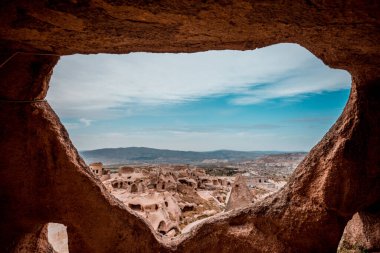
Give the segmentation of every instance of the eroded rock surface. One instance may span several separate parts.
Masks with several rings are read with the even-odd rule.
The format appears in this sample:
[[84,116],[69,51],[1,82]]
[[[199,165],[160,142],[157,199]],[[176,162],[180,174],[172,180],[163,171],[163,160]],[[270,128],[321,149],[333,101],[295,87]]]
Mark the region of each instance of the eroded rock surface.
[[[14,252],[28,244],[27,235],[36,236],[47,222],[57,222],[67,225],[70,252],[315,252],[332,252],[336,250],[345,225],[355,213],[366,209],[380,202],[380,128],[379,25],[380,7],[377,1],[223,1],[219,2],[161,1],[74,1],[16,0],[2,2],[0,10],[1,63],[7,63],[0,68],[0,198],[2,206],[0,210],[0,246],[2,252]],[[307,48],[330,66],[349,70],[353,77],[352,91],[348,102],[340,118],[298,167],[287,186],[277,193],[242,210],[218,216],[195,228],[193,232],[170,242],[165,241],[145,222],[131,213],[109,194],[107,190],[84,163],[73,146],[66,131],[47,102],[16,103],[3,100],[24,100],[43,99],[46,95],[50,74],[60,55],[78,53],[125,53],[133,51],[170,52],[190,52],[214,49],[252,49],[280,42],[295,42]],[[53,54],[35,56],[35,52]]]
[[137,166],[133,167],[125,166],[120,167],[118,173],[112,173],[106,172],[108,177],[96,174],[97,169],[92,170],[94,174],[99,176],[103,183],[110,193],[121,201],[127,207],[133,212],[142,217],[153,226],[154,230],[166,236],[172,237],[180,234],[182,229],[194,221],[211,216],[224,210],[234,177],[215,177],[207,175],[203,169],[188,166],[170,165],[151,165],[149,166]]
[[[228,195],[230,191],[230,186],[235,177],[213,177],[206,174],[204,170],[196,167],[190,168],[189,166],[169,165],[164,166],[160,165],[152,165],[148,166],[134,166],[136,167],[124,166],[120,167],[117,173],[104,172],[106,170],[99,167],[90,170],[98,176],[110,193],[122,202],[129,209],[142,217],[158,232],[163,235],[171,237],[178,235],[184,227],[195,221],[223,211],[225,207]],[[97,171],[103,171],[106,175],[99,175]],[[101,162],[96,164],[101,166]],[[95,168],[93,163],[91,166]]]
[[301,44],[334,67],[344,68],[354,72],[359,67],[373,70],[379,63],[378,41],[380,40],[379,29],[379,3],[372,1],[340,1],[326,2],[304,1],[273,1],[269,3],[265,1],[200,1],[196,2],[182,1],[150,1],[146,2],[102,0],[91,1],[87,0],[58,2],[44,0],[32,1],[19,0],[2,2],[0,35],[2,39],[2,48],[24,51],[41,51],[61,54],[84,53],[127,53],[133,51],[178,52],[202,51],[212,49],[229,49],[246,50],[281,42],[292,42]]
[[226,210],[227,211],[228,211],[240,208],[245,207],[254,202],[254,197],[252,193],[248,187],[246,180],[242,175],[238,175],[235,179],[234,183],[232,184],[232,188],[230,196],[227,203]]
[[49,226],[45,225],[39,231],[35,233],[31,233],[24,235],[24,236],[14,250],[14,252],[21,253],[41,252],[42,253],[61,253],[56,251],[55,251],[53,247],[48,240],[48,227]]
[[363,211],[355,214],[351,220],[348,223],[345,229],[340,243],[338,252],[342,253],[349,252],[380,252],[380,223],[379,206],[370,211]]

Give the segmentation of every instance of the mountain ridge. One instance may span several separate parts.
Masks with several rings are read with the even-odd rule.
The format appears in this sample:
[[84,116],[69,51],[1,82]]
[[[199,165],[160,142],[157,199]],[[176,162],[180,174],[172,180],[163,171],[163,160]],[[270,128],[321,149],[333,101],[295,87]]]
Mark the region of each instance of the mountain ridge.
[[187,151],[164,149],[160,149],[144,147],[121,147],[119,148],[106,148],[81,151],[80,153],[87,163],[96,162],[100,161],[106,164],[131,163],[190,163],[188,164],[197,163],[201,163],[206,160],[221,160],[236,161],[253,160],[266,155],[273,154],[296,153],[307,153],[297,151],[293,152],[289,151],[241,151],[224,149],[211,151]]

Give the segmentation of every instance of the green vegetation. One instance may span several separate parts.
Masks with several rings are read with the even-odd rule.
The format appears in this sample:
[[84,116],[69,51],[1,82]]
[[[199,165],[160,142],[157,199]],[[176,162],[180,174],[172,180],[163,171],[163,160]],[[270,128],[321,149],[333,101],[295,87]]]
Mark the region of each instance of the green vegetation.
[[206,173],[211,176],[233,176],[239,172],[238,168],[228,167],[212,165],[200,165],[199,167],[205,170]]

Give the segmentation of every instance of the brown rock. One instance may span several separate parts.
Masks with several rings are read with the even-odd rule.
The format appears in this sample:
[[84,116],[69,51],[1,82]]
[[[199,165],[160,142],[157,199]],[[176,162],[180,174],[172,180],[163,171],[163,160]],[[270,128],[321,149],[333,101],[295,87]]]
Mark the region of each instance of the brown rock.
[[244,176],[240,175],[237,175],[234,182],[232,186],[231,193],[227,203],[226,210],[227,211],[228,211],[244,207],[246,207],[253,202],[253,196],[248,187]]
[[[66,131],[47,102],[29,103],[0,102],[0,218],[0,252],[13,252],[29,244],[25,237],[38,233],[43,225],[51,221],[66,224],[68,231],[70,252],[327,252],[335,251],[346,223],[355,213],[366,209],[380,202],[380,109],[379,67],[380,63],[379,28],[380,4],[375,1],[209,1],[152,1],[82,0],[78,1],[16,0],[2,2],[0,10],[1,63],[7,63],[0,68],[0,100],[24,100],[41,99],[45,97],[51,72],[60,55],[79,53],[126,53],[134,51],[169,52],[190,52],[217,49],[252,49],[282,42],[298,43],[308,49],[330,66],[346,69],[352,74],[353,82],[350,98],[340,118],[298,167],[287,186],[274,195],[248,208],[213,218],[196,227],[194,231],[176,240],[165,242],[143,221],[131,213],[112,197],[84,163],[73,146]],[[32,55],[41,52],[55,55]]]
[[348,223],[344,231],[339,247],[340,251],[338,252],[343,252],[349,250],[355,250],[373,252],[380,251],[380,216],[378,211],[363,211],[355,214],[351,220]]
[[44,253],[56,253],[52,246],[48,241],[48,229],[47,224],[40,229],[40,230],[35,233],[31,233],[24,235],[24,236],[21,240],[21,241],[14,250],[14,252],[21,253],[29,253],[33,252]]

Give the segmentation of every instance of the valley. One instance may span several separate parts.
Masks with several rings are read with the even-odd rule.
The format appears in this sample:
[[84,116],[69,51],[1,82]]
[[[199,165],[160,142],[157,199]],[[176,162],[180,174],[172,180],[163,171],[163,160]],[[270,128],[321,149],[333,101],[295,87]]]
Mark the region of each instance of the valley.
[[[165,238],[171,238],[190,230],[192,226],[216,214],[244,207],[274,193],[283,187],[294,170],[307,153],[299,152],[290,153],[270,152],[253,152],[223,151],[227,157],[220,157],[220,151],[210,152],[203,154],[201,152],[185,153],[178,151],[180,155],[184,155],[188,160],[191,155],[191,163],[149,163],[105,164],[99,161],[88,165],[95,176],[99,178],[110,193],[124,204],[132,213],[143,218],[156,231]],[[174,151],[162,151],[165,155],[159,154],[160,150],[154,150],[157,160],[161,157],[173,160],[180,160],[181,156],[175,158],[171,157]],[[147,154],[134,154],[141,157]],[[250,152],[252,157],[247,157]]]

